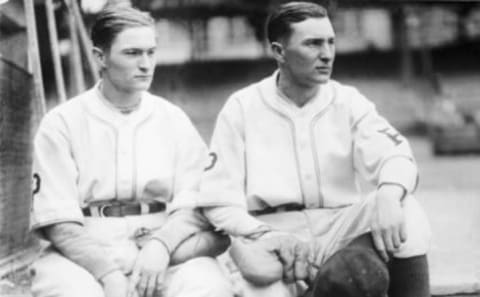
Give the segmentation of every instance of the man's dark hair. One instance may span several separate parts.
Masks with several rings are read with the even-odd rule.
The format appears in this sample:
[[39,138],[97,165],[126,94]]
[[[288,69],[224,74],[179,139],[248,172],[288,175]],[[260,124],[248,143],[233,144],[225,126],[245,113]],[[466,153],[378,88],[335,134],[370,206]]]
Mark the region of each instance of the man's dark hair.
[[266,23],[266,35],[269,42],[275,42],[282,38],[290,38],[291,30],[290,24],[303,21],[309,18],[321,18],[328,17],[327,10],[322,6],[318,4],[309,2],[290,2],[280,6],[268,16]]
[[154,26],[154,19],[147,13],[125,5],[118,5],[116,6],[108,6],[98,14],[91,30],[91,38],[93,45],[102,49],[108,50],[112,44],[116,36],[125,29],[135,27]]

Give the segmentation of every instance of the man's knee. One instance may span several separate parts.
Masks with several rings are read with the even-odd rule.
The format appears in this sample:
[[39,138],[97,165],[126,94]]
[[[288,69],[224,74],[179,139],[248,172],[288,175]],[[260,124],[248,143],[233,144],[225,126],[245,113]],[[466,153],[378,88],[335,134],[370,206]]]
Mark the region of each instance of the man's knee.
[[258,296],[267,297],[288,297],[297,296],[295,289],[293,285],[289,285],[282,281],[278,281],[274,283],[267,286],[257,286],[243,279],[241,286],[241,292],[240,296],[245,297],[260,297]]
[[32,281],[31,292],[34,297],[82,297],[86,296],[97,297],[104,297],[103,289],[93,276],[86,270],[57,253],[51,252],[36,260],[31,267]]
[[405,219],[405,223],[407,234],[407,239],[397,252],[392,255],[397,258],[407,258],[426,254],[430,246],[431,232],[427,216],[419,203],[413,196],[409,196],[404,201]]
[[220,267],[216,259],[208,257],[198,257],[172,268],[167,285],[167,297],[176,297],[183,296],[187,297],[191,296],[200,297],[233,297],[233,287],[230,281]]
[[[309,297],[342,297],[357,296],[386,297],[389,284],[389,275],[387,267],[373,248],[367,244],[360,244],[346,247],[336,253],[331,257],[320,267],[315,279],[311,285],[310,293]],[[364,240],[370,240],[367,236]]]

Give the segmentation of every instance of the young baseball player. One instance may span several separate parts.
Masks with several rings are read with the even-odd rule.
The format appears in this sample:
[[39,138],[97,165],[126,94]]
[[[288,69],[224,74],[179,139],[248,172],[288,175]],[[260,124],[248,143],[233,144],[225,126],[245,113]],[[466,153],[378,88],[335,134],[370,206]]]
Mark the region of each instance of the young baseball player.
[[[52,110],[43,118],[34,141],[34,190],[31,221],[32,229],[40,236],[49,241],[50,245],[33,265],[32,292],[34,296],[124,297],[129,296],[167,296],[218,297],[233,296],[229,283],[213,257],[228,245],[228,240],[207,230],[184,241],[183,249],[169,250],[162,235],[174,233],[181,237],[184,231],[191,235],[190,231],[177,228],[172,232],[162,229],[167,217],[166,212],[172,201],[187,201],[196,199],[201,174],[208,160],[207,149],[191,122],[181,110],[164,99],[148,93],[155,67],[156,42],[154,22],[150,15],[128,7],[110,7],[101,12],[92,28],[93,53],[100,67],[101,79],[94,87]],[[175,213],[185,220],[193,220],[197,229],[208,229],[207,225],[190,210]],[[168,269],[169,264],[180,263],[185,262]]]
[[[216,227],[233,235],[266,240],[273,235],[268,229],[281,231],[302,241],[315,243],[313,263],[320,269],[332,257],[362,235],[370,237],[376,250],[389,265],[389,282],[388,297],[410,296],[423,297],[429,296],[429,283],[426,253],[429,245],[429,225],[422,208],[412,195],[417,185],[417,167],[407,140],[376,112],[375,105],[353,87],[342,84],[330,78],[335,55],[335,34],[325,9],[317,4],[302,2],[291,2],[281,6],[269,16],[266,26],[268,40],[279,69],[270,76],[235,92],[227,101],[219,115],[211,142],[211,164],[207,168],[201,183],[202,199],[197,202],[208,218]],[[247,285],[246,296],[294,296],[294,291],[281,280],[267,286]],[[239,264],[261,254],[246,251],[233,254]],[[363,194],[359,186],[360,178],[370,182],[375,188],[371,193]],[[268,266],[259,260],[258,265],[268,270]],[[272,274],[278,273],[278,269],[272,268]],[[324,296],[339,296],[333,293]],[[281,255],[274,251],[269,254]]]

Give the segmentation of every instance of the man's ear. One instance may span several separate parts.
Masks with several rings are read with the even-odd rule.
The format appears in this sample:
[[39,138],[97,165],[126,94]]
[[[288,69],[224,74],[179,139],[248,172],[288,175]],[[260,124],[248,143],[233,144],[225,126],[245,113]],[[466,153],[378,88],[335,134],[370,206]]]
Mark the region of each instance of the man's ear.
[[100,48],[96,47],[93,47],[92,52],[95,59],[100,69],[103,69],[105,66],[105,55],[104,51]]
[[284,62],[284,49],[282,44],[278,42],[272,42],[270,45],[273,56],[277,62],[282,63]]

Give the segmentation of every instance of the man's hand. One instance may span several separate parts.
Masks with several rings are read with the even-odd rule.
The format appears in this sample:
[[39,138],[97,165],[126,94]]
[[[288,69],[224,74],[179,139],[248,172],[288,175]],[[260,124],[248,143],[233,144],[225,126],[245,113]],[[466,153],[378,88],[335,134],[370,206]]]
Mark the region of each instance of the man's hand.
[[267,286],[283,279],[283,266],[276,251],[277,247],[270,244],[265,240],[259,239],[254,241],[246,239],[235,238],[233,239],[230,251],[230,255],[244,278],[248,281],[258,286]]
[[102,277],[100,281],[103,286],[105,297],[126,297],[127,295],[128,283],[128,279],[120,270],[116,270]]
[[137,296],[134,292],[138,292],[138,297],[158,297],[162,296],[164,288],[164,281],[170,258],[167,248],[159,240],[152,239],[147,242],[140,251],[137,257],[132,273],[128,290],[128,297]]
[[396,185],[384,184],[378,190],[376,196],[376,200],[372,223],[372,233],[374,244],[384,260],[388,261],[389,257],[388,254],[396,251],[407,238],[405,223],[404,212],[401,203],[401,199],[404,194],[404,189],[400,186]]
[[256,285],[263,286],[282,280],[288,283],[294,282],[300,280],[306,280],[309,276],[311,265],[309,257],[313,252],[311,245],[305,242],[298,240],[294,235],[281,232],[272,231],[265,234],[254,240],[249,240],[235,239],[230,250],[230,254],[245,279]]

